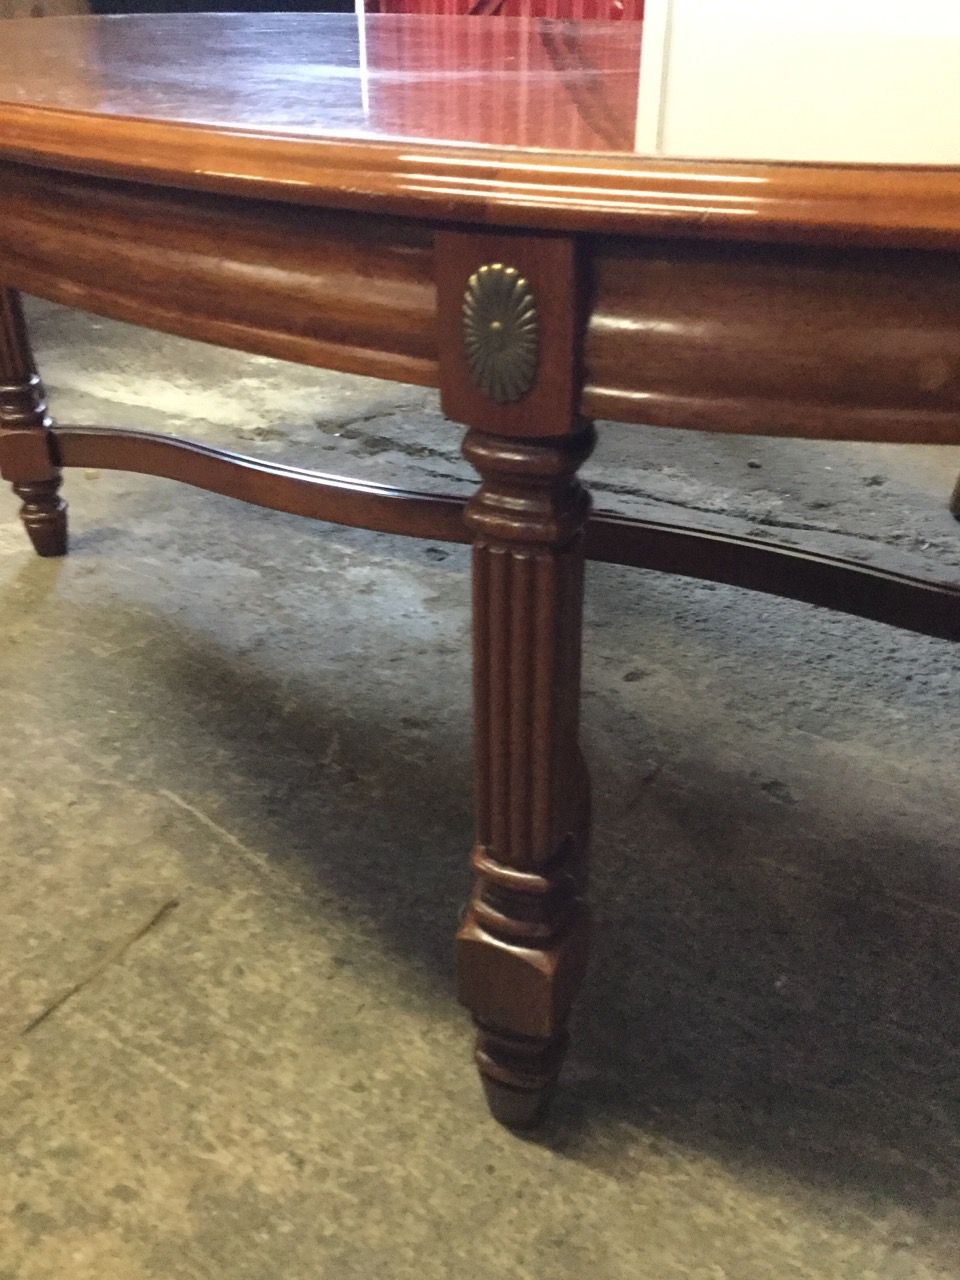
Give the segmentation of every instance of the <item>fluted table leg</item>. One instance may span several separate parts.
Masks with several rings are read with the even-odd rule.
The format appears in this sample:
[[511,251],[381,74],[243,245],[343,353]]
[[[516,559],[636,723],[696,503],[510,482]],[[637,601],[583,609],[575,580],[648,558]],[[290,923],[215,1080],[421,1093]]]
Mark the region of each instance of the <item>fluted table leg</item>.
[[33,361],[19,295],[13,290],[0,287],[0,476],[11,482],[15,493],[22,499],[21,518],[38,555],[49,557],[65,555],[67,548],[66,504],[59,495],[61,473],[52,456],[48,431],[51,424],[44,398],[44,391]]
[[578,744],[584,526],[590,502],[575,473],[594,443],[592,427],[562,438],[517,441],[470,431],[463,450],[482,476],[482,486],[467,508],[467,521],[474,535],[474,678],[478,837],[471,857],[477,880],[458,939],[459,995],[474,1015],[478,1030],[476,1057],[491,1110],[501,1122],[520,1128],[536,1123],[554,1088],[566,1043],[565,1022],[587,958],[587,911],[581,897],[589,822],[589,782]]
[[584,538],[590,500],[576,474],[593,447],[594,429],[580,418],[584,300],[589,286],[576,242],[571,237],[463,229],[435,235],[440,400],[449,418],[469,428],[463,449],[482,481],[464,516],[473,539],[474,712],[477,813],[472,863],[476,882],[457,940],[459,994],[478,1026],[476,1057],[490,1109],[499,1121],[519,1129],[537,1122],[554,1089],[566,1044],[566,1020],[588,956],[587,911],[581,895],[589,826],[589,785],[578,741]]

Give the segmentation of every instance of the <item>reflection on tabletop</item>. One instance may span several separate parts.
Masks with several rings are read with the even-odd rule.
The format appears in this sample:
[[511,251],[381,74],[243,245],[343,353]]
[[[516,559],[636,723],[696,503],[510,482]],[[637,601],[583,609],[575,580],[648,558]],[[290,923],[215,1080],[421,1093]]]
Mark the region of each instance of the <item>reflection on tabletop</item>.
[[776,0],[489,0],[367,0],[368,7],[353,14],[179,14],[45,20],[43,41],[30,19],[6,21],[0,55],[0,102],[315,136],[447,142],[456,144],[725,160],[770,160],[937,165],[960,165],[960,6],[941,0]]

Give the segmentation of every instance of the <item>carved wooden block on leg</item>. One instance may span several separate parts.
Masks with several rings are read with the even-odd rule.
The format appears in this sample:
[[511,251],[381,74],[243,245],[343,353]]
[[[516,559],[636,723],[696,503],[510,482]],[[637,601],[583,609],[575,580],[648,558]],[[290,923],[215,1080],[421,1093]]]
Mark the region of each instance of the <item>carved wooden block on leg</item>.
[[30,348],[19,295],[13,290],[0,288],[0,475],[12,483],[14,491],[22,500],[21,517],[35,550],[43,557],[63,556],[67,549],[66,504],[59,495],[62,474],[53,459],[49,431],[51,424],[44,398],[44,391],[35,367]]
[[585,524],[590,501],[576,474],[593,445],[593,429],[578,418],[579,285],[575,246],[569,238],[465,231],[439,234],[435,245],[442,403],[448,415],[470,427],[463,450],[481,476],[482,485],[467,507],[466,520],[474,539],[473,572],[475,764],[477,792],[477,837],[471,860],[477,879],[457,941],[459,993],[478,1025],[476,1058],[491,1111],[505,1124],[523,1128],[537,1122],[555,1085],[566,1042],[565,1024],[587,957],[587,912],[581,896],[589,825],[588,781],[578,744],[580,649]]

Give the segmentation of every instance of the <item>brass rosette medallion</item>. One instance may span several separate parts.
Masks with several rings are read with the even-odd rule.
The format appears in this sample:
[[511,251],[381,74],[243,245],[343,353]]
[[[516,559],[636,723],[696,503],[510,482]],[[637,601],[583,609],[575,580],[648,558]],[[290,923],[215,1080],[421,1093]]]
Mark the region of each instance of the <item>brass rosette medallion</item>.
[[462,312],[465,347],[470,374],[475,385],[487,396],[500,403],[516,402],[530,391],[535,382],[539,352],[539,323],[535,299],[527,280],[514,268],[495,263],[482,266],[470,278],[464,297]]

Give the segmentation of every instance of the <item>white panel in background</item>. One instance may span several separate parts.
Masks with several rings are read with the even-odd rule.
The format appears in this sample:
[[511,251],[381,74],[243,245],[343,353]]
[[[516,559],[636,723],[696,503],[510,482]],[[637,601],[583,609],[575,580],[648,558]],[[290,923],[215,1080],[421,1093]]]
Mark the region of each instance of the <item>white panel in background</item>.
[[635,150],[640,153],[657,154],[663,149],[662,127],[664,120],[664,97],[666,82],[665,72],[668,60],[671,16],[671,0],[645,0],[641,42],[641,58],[637,113]]
[[[879,163],[960,164],[960,0],[647,0],[654,35],[649,52],[644,48],[637,149],[669,156]],[[654,95],[661,103],[655,134],[651,129],[650,112]]]

